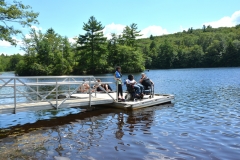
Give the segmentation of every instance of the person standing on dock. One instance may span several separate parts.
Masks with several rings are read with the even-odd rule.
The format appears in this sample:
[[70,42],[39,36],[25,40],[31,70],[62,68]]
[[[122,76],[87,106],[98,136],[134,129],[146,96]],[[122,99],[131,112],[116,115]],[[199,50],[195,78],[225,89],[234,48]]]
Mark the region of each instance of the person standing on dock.
[[[116,73],[115,71],[114,77],[116,81],[118,89],[118,99],[122,99],[120,100],[124,101],[123,95],[123,91],[122,86],[123,85],[122,82],[121,78],[122,76],[121,71],[121,67],[119,66],[116,67]],[[119,96],[120,94],[121,96],[122,97]]]

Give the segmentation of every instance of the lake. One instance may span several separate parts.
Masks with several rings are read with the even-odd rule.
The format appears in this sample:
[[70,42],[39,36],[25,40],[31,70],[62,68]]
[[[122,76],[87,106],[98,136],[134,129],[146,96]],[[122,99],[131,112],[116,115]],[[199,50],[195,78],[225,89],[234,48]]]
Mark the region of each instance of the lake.
[[[198,69],[184,69],[152,70],[144,72],[155,82],[155,93],[171,94],[175,94],[175,99],[172,104],[161,105],[132,111],[127,111],[116,109],[107,108],[97,109],[87,112],[83,112],[78,108],[64,109],[57,111],[49,110],[34,112],[22,112],[15,114],[4,114],[0,115],[0,159],[46,159],[67,160],[84,159],[88,160],[111,159],[141,159],[145,160],[164,159],[175,159],[179,160],[184,159],[239,159],[240,153],[240,68],[202,68]],[[139,80],[141,73],[134,73],[135,80]],[[2,73],[1,76],[10,75],[13,73]],[[123,79],[127,78],[128,74],[124,74]],[[108,76],[113,74],[105,74]]]

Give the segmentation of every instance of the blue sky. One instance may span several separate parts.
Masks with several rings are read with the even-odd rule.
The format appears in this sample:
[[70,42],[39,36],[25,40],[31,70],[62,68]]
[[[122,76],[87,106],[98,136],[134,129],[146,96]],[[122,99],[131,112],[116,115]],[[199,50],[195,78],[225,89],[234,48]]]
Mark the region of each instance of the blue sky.
[[[39,12],[38,22],[41,24],[32,26],[37,30],[40,29],[44,34],[48,28],[52,28],[59,34],[62,36],[67,36],[72,42],[74,37],[86,33],[82,29],[83,23],[87,23],[88,19],[93,16],[105,26],[104,33],[106,37],[110,37],[111,32],[112,33],[120,34],[125,26],[134,23],[138,24],[138,28],[145,38],[151,35],[157,35],[170,34],[186,30],[191,27],[194,29],[201,28],[204,24],[209,25],[215,28],[223,26],[230,27],[240,23],[240,0],[234,0],[174,0],[21,0],[23,4],[29,4],[34,12]],[[0,53],[9,54],[14,54],[18,53],[25,54],[19,48],[21,44],[21,36],[14,37],[19,41],[19,45],[16,47],[11,46],[8,42],[0,41]],[[26,37],[31,29],[21,28]]]

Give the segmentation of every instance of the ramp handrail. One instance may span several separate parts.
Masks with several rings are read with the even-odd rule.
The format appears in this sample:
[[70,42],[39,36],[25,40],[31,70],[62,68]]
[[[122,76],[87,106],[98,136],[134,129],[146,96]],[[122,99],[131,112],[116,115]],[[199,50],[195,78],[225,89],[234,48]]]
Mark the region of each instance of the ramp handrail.
[[[16,76],[18,77],[12,76],[0,76],[0,106],[3,104],[14,104],[14,108],[16,113],[17,105],[18,103],[23,101],[30,102],[47,102],[53,107],[57,109],[61,105],[67,100],[70,99],[71,95],[77,92],[80,86],[87,82],[90,86],[98,83],[96,79],[99,78],[103,79],[107,78],[112,80],[108,82],[100,82],[102,83],[109,84],[114,83],[114,76]],[[62,91],[68,92],[68,94],[65,99],[64,99],[59,102],[58,97]],[[91,98],[93,97],[92,93],[93,93],[91,89],[89,89],[89,107],[91,107]],[[105,93],[107,93],[115,102],[115,98],[110,95],[105,89],[103,89]],[[49,89],[47,90],[42,91],[44,87]],[[97,93],[95,90],[95,97],[97,97]],[[55,104],[52,102],[55,98]]]

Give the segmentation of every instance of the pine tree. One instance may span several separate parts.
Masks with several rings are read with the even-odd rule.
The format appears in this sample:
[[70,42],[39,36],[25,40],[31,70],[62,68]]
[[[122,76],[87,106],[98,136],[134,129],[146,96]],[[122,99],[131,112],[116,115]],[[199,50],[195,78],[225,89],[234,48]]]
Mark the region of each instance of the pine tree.
[[137,31],[138,27],[137,28],[137,24],[133,23],[129,26],[126,26],[124,30],[123,31],[123,38],[125,42],[126,45],[132,47],[136,47],[136,41],[137,37],[141,36],[140,31]]
[[[106,39],[103,35],[103,31],[102,31],[104,28],[101,23],[96,20],[94,16],[91,16],[88,21],[88,23],[84,23],[83,28],[84,32],[85,31],[87,32],[83,35],[79,35],[78,40],[77,42],[79,46],[78,49],[82,51],[81,53],[81,57],[85,59],[89,59],[89,53],[91,58],[90,62],[86,62],[87,68],[87,69],[91,68],[91,73],[94,74],[96,68],[93,67],[95,66],[99,68],[100,67],[101,68],[104,63],[106,63],[103,59],[99,58],[102,56],[106,53],[103,45],[106,44]],[[87,56],[88,58],[84,57]]]

